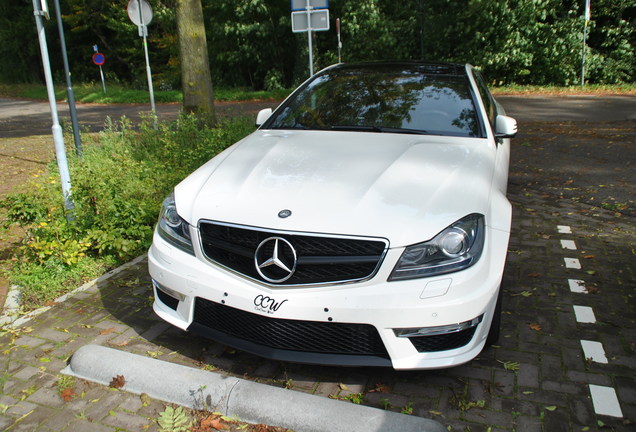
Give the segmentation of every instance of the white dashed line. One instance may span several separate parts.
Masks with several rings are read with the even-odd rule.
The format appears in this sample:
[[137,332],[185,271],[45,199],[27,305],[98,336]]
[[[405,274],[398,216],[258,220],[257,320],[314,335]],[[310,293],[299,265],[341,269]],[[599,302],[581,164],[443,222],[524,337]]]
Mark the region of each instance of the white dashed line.
[[622,418],[623,416],[615,390],[609,387],[599,386],[590,384],[589,387],[595,411],[598,414]]
[[581,344],[583,349],[585,359],[590,359],[595,362],[607,364],[608,362],[602,343],[594,341],[581,340]]
[[576,258],[564,258],[566,268],[579,269],[581,269],[581,265],[579,260]]
[[585,282],[581,280],[568,279],[569,287],[571,292],[576,293],[583,293],[587,294],[589,292],[588,291],[585,285]]
[[573,306],[577,322],[582,323],[595,323],[596,319],[592,308],[585,306],[577,306],[575,305]]
[[567,234],[571,234],[572,232],[570,226],[558,225],[557,228],[558,233]]
[[570,250],[576,250],[577,248],[575,242],[572,240],[560,240],[562,248]]

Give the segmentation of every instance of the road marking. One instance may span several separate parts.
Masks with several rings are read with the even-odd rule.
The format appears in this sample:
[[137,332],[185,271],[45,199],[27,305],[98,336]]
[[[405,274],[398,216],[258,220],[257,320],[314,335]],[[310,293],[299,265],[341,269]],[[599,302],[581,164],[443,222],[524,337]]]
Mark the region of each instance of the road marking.
[[573,306],[577,322],[582,323],[595,323],[596,319],[592,307],[574,305]]
[[576,250],[577,248],[575,242],[572,240],[561,240],[561,245],[563,249]]
[[581,269],[581,265],[579,260],[576,258],[564,258],[566,268],[579,269]]
[[569,287],[571,292],[578,293],[583,293],[587,294],[589,292],[588,291],[585,285],[585,282],[581,280],[568,279]]
[[590,359],[595,362],[607,364],[608,362],[602,343],[595,341],[581,340],[581,344],[583,349],[585,360]]
[[570,226],[558,225],[557,228],[558,233],[567,234],[571,234],[572,232]]
[[589,387],[594,407],[596,414],[605,415],[622,418],[623,416],[615,390],[609,387],[599,386],[590,384]]

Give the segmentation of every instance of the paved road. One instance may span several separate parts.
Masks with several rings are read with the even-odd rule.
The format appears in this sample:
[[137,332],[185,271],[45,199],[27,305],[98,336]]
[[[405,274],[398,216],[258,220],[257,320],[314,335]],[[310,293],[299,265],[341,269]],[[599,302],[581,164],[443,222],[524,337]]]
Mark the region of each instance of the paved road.
[[[502,96],[498,97],[510,116],[515,117],[521,123],[529,121],[599,121],[608,122],[631,120],[636,120],[636,96],[573,96],[569,97],[551,96]],[[49,104],[44,102],[14,99],[0,98],[0,137],[14,136],[23,136],[51,133],[51,117]],[[96,104],[77,104],[77,111],[80,125],[91,130],[98,130],[104,127],[104,122],[107,117],[116,120],[124,116],[137,121],[141,115],[147,115],[150,111],[149,105],[133,104],[100,105]],[[236,115],[238,113],[253,115],[260,109],[267,107],[276,107],[277,101],[262,101],[249,103],[217,102],[216,106],[220,116]],[[180,108],[180,104],[158,104],[157,113],[160,120],[171,120],[177,117]],[[57,108],[62,122],[70,123],[69,106],[64,103],[58,103]]]
[[[72,431],[156,430],[155,419],[164,406],[159,402],[78,380],[65,402],[60,391],[60,372],[69,356],[81,346],[92,343],[228,375],[241,377],[296,391],[349,401],[438,420],[453,431],[635,431],[636,425],[636,273],[634,216],[616,206],[599,207],[587,188],[586,178],[602,170],[603,186],[596,184],[597,189],[628,190],[625,200],[634,200],[633,166],[635,141],[634,97],[596,99],[597,109],[593,111],[594,98],[499,98],[525,127],[514,143],[509,197],[514,207],[512,234],[505,277],[501,346],[485,350],[475,361],[449,370],[404,372],[373,368],[343,368],[306,366],[264,360],[177,330],[154,316],[149,295],[149,280],[144,259],[53,306],[16,329],[0,335],[0,429],[19,430]],[[575,118],[566,118],[572,106],[580,106]]]

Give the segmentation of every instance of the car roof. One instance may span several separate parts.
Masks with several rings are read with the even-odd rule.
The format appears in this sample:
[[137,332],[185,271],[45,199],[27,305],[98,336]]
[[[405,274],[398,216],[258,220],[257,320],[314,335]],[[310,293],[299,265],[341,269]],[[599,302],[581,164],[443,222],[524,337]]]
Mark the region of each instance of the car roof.
[[467,76],[466,68],[467,64],[451,63],[435,63],[419,61],[370,61],[368,62],[340,63],[327,68],[323,71],[345,71],[349,70],[359,72],[370,71],[382,71],[405,70],[411,72],[432,75],[442,75]]

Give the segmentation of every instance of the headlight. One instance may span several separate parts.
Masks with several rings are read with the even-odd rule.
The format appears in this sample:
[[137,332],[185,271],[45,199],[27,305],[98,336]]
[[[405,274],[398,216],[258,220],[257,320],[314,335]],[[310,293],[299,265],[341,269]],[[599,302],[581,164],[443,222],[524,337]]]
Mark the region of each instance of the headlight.
[[484,215],[472,214],[451,225],[435,236],[432,240],[407,247],[403,253],[388,280],[401,280],[432,276],[459,271],[469,267],[477,261],[482,253],[484,242]]
[[194,255],[194,252],[188,223],[179,216],[177,212],[174,196],[172,194],[164,200],[159,219],[157,229],[160,236],[169,243],[185,252]]

